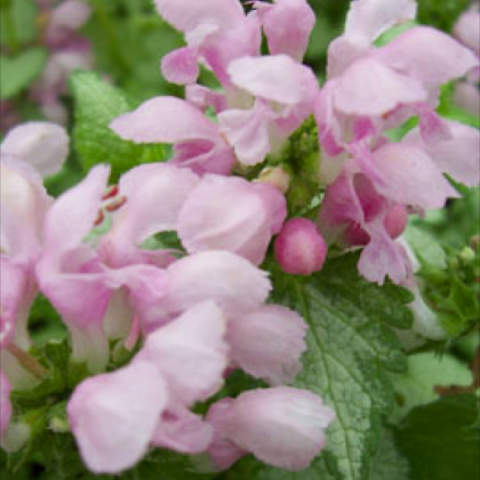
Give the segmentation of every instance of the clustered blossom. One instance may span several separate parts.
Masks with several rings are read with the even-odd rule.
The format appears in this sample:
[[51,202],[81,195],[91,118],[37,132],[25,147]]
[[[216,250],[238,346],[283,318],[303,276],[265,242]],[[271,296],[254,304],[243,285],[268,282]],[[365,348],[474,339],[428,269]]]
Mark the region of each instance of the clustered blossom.
[[[153,447],[166,447],[185,453],[209,452],[217,468],[223,468],[249,452],[276,465],[292,469],[304,468],[324,446],[324,430],[334,417],[333,411],[312,393],[287,387],[301,370],[300,358],[305,349],[306,324],[297,313],[282,306],[265,304],[272,286],[266,274],[255,266],[264,259],[271,237],[278,232],[286,216],[286,203],[282,193],[268,183],[250,183],[240,178],[208,174],[202,176],[172,163],[141,165],[124,174],[116,186],[108,187],[109,167],[102,165],[95,167],[82,182],[53,201],[42,188],[40,175],[56,172],[67,154],[68,140],[62,127],[34,122],[12,129],[2,145],[2,190],[1,207],[7,221],[2,221],[2,272],[9,280],[9,289],[2,289],[2,354],[11,356],[11,344],[28,349],[29,340],[25,325],[29,307],[38,290],[49,299],[61,315],[71,335],[73,361],[85,362],[94,376],[78,385],[68,405],[69,422],[87,466],[94,472],[116,473],[132,466]],[[254,390],[231,400],[231,413],[246,428],[227,433],[218,414],[203,418],[190,410],[196,403],[205,401],[220,390],[230,372],[239,368],[271,385],[271,389]],[[155,234],[175,230],[186,251],[142,249],[142,244]],[[140,343],[141,347],[129,364],[111,373],[104,373],[110,358],[110,340],[130,351]],[[16,371],[10,369],[2,379],[2,430],[7,431],[11,412],[8,396]],[[240,419],[250,414],[243,403],[264,412],[253,426]],[[108,221],[111,227],[102,235],[91,235],[92,230]],[[295,439],[295,444],[272,442],[280,432],[282,437]],[[236,454],[225,458],[223,444],[226,440]],[[255,430],[261,427],[265,440],[259,443]],[[35,156],[40,141],[44,146],[41,156]],[[35,228],[31,235],[24,237],[25,228]],[[285,414],[291,422],[284,424]]]
[[[406,226],[409,213],[444,207],[446,200],[459,195],[443,174],[469,186],[479,184],[479,135],[473,128],[441,118],[436,112],[439,87],[478,68],[476,55],[446,34],[427,27],[412,27],[382,47],[374,43],[388,28],[415,17],[416,5],[412,0],[353,0],[343,35],[331,44],[328,54],[328,77],[321,88],[311,68],[301,64],[315,18],[306,0],[254,1],[248,15],[238,0],[155,0],[156,8],[166,21],[185,34],[186,46],[165,56],[160,68],[170,82],[186,85],[186,98],[156,97],[112,121],[111,128],[122,138],[140,143],[172,143],[174,156],[167,162],[141,165],[123,174],[117,185],[108,186],[109,166],[98,165],[77,185],[53,201],[45,192],[40,178],[58,171],[68,151],[64,130],[44,124],[23,125],[10,133],[2,145],[2,271],[8,271],[9,287],[2,290],[2,353],[11,354],[11,344],[28,349],[26,314],[38,290],[45,295],[59,312],[71,335],[73,361],[85,362],[93,375],[77,386],[68,404],[69,423],[87,467],[96,473],[116,473],[131,467],[155,446],[190,454],[208,452],[217,469],[224,469],[249,452],[268,464],[291,470],[305,469],[326,444],[325,430],[334,419],[334,412],[314,393],[289,386],[301,370],[307,325],[295,311],[266,302],[273,285],[260,267],[276,234],[273,253],[284,272],[306,276],[321,269],[331,244],[343,249],[362,248],[358,270],[368,280],[382,284],[386,277],[404,286],[413,278],[410,259],[399,238]],[[313,115],[319,132],[318,189],[324,191],[317,221],[288,217],[288,174],[276,163],[291,134]],[[214,401],[203,418],[192,408],[220,392],[229,373],[238,368],[271,386]],[[144,245],[155,235],[175,231],[183,248],[147,250]],[[116,371],[107,372],[112,340],[133,354],[131,362]],[[196,83],[200,66],[213,71],[223,89],[216,92]],[[419,124],[398,142],[391,141],[388,132],[416,114]],[[2,402],[0,429],[8,430],[12,412],[8,400]],[[2,400],[7,399],[16,375],[2,372]],[[249,181],[236,174],[266,163],[257,181]],[[266,37],[270,55],[261,55],[262,32]]]

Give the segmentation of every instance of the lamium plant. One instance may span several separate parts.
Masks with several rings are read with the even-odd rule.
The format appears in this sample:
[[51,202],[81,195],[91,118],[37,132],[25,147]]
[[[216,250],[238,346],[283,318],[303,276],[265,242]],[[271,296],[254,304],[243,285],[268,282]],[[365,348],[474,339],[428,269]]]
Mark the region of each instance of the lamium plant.
[[[345,29],[326,48],[326,69],[312,61],[321,22],[327,22],[315,1],[154,0],[155,13],[130,0],[108,7],[98,0],[37,1],[42,49],[49,48],[50,58],[30,90],[44,117],[13,125],[1,142],[0,473],[10,480],[150,479],[179,480],[471,480],[479,475],[480,299],[480,115],[478,98],[480,17],[478,5],[459,9],[454,35],[418,21],[415,0],[355,0],[345,3]],[[96,62],[96,38],[104,38],[116,60],[126,55],[115,20],[157,27],[176,45],[158,60],[162,82],[173,84],[149,99],[120,89],[114,73],[88,71]],[[15,31],[10,29],[5,55],[22,55]],[[1,2],[6,25],[14,29],[11,1]],[[136,70],[128,67],[140,58],[126,60],[125,71],[135,84]]]

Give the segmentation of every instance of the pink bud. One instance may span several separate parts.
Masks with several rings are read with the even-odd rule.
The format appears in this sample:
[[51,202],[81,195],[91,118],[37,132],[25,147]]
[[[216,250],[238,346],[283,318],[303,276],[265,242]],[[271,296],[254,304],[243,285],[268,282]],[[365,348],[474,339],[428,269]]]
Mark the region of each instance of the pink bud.
[[291,274],[308,275],[321,269],[326,258],[327,248],[325,241],[312,221],[302,218],[296,218],[286,222],[276,240],[274,246],[276,259],[284,271]]

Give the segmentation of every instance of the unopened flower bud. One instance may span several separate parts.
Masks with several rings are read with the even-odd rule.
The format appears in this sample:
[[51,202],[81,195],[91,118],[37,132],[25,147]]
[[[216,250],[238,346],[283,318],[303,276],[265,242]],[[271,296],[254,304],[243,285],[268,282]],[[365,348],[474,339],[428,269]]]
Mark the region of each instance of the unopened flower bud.
[[475,253],[471,247],[467,246],[460,252],[460,257],[463,262],[468,263],[473,262],[475,259]]
[[256,181],[264,183],[269,183],[280,191],[284,194],[288,191],[290,184],[290,177],[288,173],[280,166],[274,167],[268,167],[262,170],[257,180]]
[[296,218],[286,222],[276,240],[274,246],[276,259],[284,271],[291,274],[304,275],[309,275],[321,269],[325,260],[327,252],[327,246],[325,241],[312,221],[302,218]]

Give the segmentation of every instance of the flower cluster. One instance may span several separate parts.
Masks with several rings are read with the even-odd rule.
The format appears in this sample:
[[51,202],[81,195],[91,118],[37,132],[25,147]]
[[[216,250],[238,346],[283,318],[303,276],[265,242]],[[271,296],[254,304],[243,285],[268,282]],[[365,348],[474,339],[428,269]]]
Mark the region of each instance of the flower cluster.
[[[272,287],[264,272],[254,266],[262,262],[272,235],[278,232],[286,216],[286,201],[280,192],[267,183],[250,183],[241,178],[209,174],[202,177],[190,170],[170,164],[144,164],[124,174],[117,185],[108,187],[109,167],[97,165],[81,183],[53,201],[43,189],[40,174],[52,174],[60,167],[69,146],[64,129],[51,124],[31,123],[13,129],[2,144],[2,258],[2,274],[8,278],[8,289],[2,289],[2,346],[6,376],[2,380],[2,394],[8,396],[11,380],[18,380],[14,367],[20,368],[16,348],[28,348],[29,338],[25,327],[29,308],[38,290],[51,301],[70,330],[73,360],[86,363],[93,374],[104,371],[110,358],[111,340],[129,350],[142,345],[130,363],[118,371],[97,375],[79,384],[68,405],[69,422],[88,468],[96,472],[117,472],[132,466],[153,446],[168,447],[187,454],[209,451],[217,467],[225,468],[249,452],[272,464],[291,469],[305,468],[326,442],[323,431],[333,419],[333,412],[310,392],[285,387],[301,369],[300,357],[305,349],[306,324],[298,314],[284,307],[264,304]],[[221,389],[227,374],[239,368],[273,386],[269,389],[254,391],[213,404],[205,419],[189,410],[198,402],[205,401]],[[145,250],[141,246],[156,233],[176,230],[186,251],[171,249]],[[8,401],[2,402],[2,430],[7,430],[11,410]],[[91,235],[92,230],[108,223],[109,227],[105,234]],[[278,434],[284,441],[272,442]],[[260,430],[265,440],[258,441]],[[258,413],[253,422],[252,410]]]
[[[325,445],[325,430],[334,419],[334,412],[313,392],[288,387],[301,370],[307,325],[297,313],[285,307],[266,303],[272,286],[268,276],[260,268],[275,234],[274,255],[284,272],[306,276],[321,269],[330,245],[344,249],[363,248],[357,269],[367,280],[382,284],[387,276],[399,285],[411,283],[412,267],[403,243],[396,241],[405,228],[409,213],[441,208],[449,197],[459,196],[443,173],[468,186],[479,183],[479,135],[475,129],[441,118],[436,112],[440,86],[478,68],[478,57],[455,40],[429,27],[411,27],[383,46],[378,40],[387,29],[415,17],[416,5],[412,0],[353,0],[344,33],[329,46],[327,81],[321,88],[312,70],[301,63],[316,18],[305,0],[253,1],[248,15],[238,0],[155,0],[157,10],[167,22],[185,34],[186,46],[165,56],[160,68],[170,82],[186,85],[186,99],[157,96],[111,122],[111,129],[124,139],[140,143],[172,143],[174,156],[167,162],[141,165],[122,175],[117,185],[108,186],[109,166],[97,165],[83,181],[53,201],[46,193],[41,177],[57,172],[67,155],[68,138],[62,128],[42,123],[25,124],[10,132],[2,144],[2,245],[1,268],[9,280],[1,295],[2,387],[1,432],[6,437],[11,426],[8,396],[24,367],[18,350],[30,346],[26,324],[30,305],[39,290],[54,306],[70,331],[73,361],[85,362],[93,376],[78,384],[68,404],[69,423],[87,467],[97,473],[115,473],[133,466],[153,447],[169,448],[184,453],[209,453],[217,469],[227,468],[247,452],[272,465],[291,470],[304,469]],[[306,218],[287,218],[288,165],[280,165],[291,135],[313,116],[318,134],[317,182],[322,204],[316,222]],[[223,381],[237,368],[271,385],[229,398],[222,394]],[[106,372],[114,344],[131,352],[132,360],[118,370]],[[145,248],[162,234],[174,231],[182,247]],[[222,91],[196,84],[201,66],[215,73]],[[415,115],[419,123],[398,141],[392,141],[392,131]],[[203,417],[195,408],[215,395],[220,395]],[[262,169],[255,182],[237,174]],[[261,55],[262,33],[266,37],[270,55]],[[64,37],[51,34],[55,43]]]

